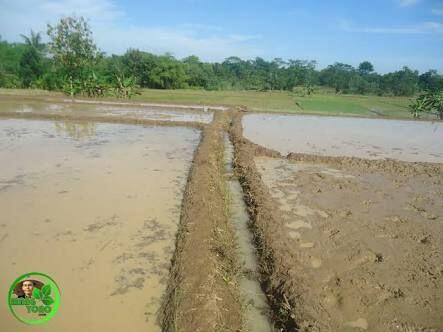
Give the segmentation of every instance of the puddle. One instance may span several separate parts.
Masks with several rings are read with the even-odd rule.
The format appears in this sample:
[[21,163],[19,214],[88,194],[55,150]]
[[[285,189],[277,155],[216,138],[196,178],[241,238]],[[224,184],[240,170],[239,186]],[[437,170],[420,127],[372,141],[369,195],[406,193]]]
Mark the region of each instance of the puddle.
[[126,118],[130,118],[165,121],[174,121],[211,123],[214,114],[210,111],[203,111],[181,108],[153,106],[132,105],[129,103],[118,105],[110,103],[90,103],[78,102],[72,103],[68,100],[65,102],[46,102],[26,100],[18,100],[12,97],[3,97],[0,101],[0,111],[10,112],[25,113],[56,114],[61,114],[65,113],[81,115],[118,117],[123,116]]
[[406,161],[443,162],[443,123],[414,121],[336,117],[293,115],[248,114],[243,117],[244,136],[253,142],[278,151],[285,155],[291,152],[314,154],[332,156],[351,156],[370,159],[376,159],[391,158]]
[[[7,294],[10,283],[18,276],[31,271],[45,272],[57,281],[62,295],[61,307],[55,318],[43,327],[34,327],[40,331],[77,331],[82,330],[101,331],[132,330],[161,331],[156,322],[156,312],[166,285],[170,261],[174,248],[175,234],[179,220],[181,200],[188,172],[200,135],[198,130],[178,127],[147,127],[112,124],[18,120],[0,120],[0,127],[0,233],[0,263],[2,270],[1,294]],[[23,325],[10,314],[5,301],[0,301],[1,330],[14,331],[23,329]]]
[[233,178],[232,162],[233,156],[233,147],[226,135],[225,138],[225,166],[226,174],[229,179],[228,184],[230,191],[231,204],[230,208],[231,214],[231,220],[236,230],[237,239],[239,248],[238,249],[240,259],[243,263],[242,270],[242,276],[239,281],[241,294],[246,305],[245,312],[246,327],[248,331],[260,332],[273,331],[272,326],[268,318],[269,308],[266,297],[261,288],[258,279],[258,265],[256,257],[257,253],[253,245],[253,240],[252,235],[248,227],[249,217],[243,199],[243,192],[240,184],[237,179]]

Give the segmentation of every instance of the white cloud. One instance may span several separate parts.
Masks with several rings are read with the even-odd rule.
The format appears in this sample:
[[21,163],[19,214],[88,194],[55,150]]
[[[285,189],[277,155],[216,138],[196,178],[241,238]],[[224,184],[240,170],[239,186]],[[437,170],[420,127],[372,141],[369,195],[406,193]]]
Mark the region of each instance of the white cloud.
[[14,41],[20,40],[19,34],[28,33],[31,29],[42,32],[45,36],[47,22],[54,25],[60,17],[70,15],[84,16],[89,19],[95,40],[100,48],[107,53],[123,54],[129,47],[156,53],[170,52],[178,57],[182,57],[194,54],[207,61],[220,61],[229,56],[236,55],[245,58],[249,58],[261,55],[265,52],[255,45],[260,36],[243,34],[231,34],[224,32],[221,27],[189,22],[189,23],[172,26],[152,26],[130,25],[130,19],[125,12],[121,9],[111,0],[16,0],[8,1],[0,0],[0,34],[3,39]]
[[[159,27],[137,27],[135,26],[124,29],[112,28],[100,28],[96,30],[96,35],[104,50],[114,53],[120,54],[129,48],[135,48],[152,52],[159,54],[167,52],[171,52],[174,56],[181,58],[193,54],[198,56],[204,60],[216,61],[220,61],[231,55],[239,56],[245,58],[250,58],[262,52],[253,45],[249,45],[248,42],[253,40],[254,36],[222,35],[214,35],[206,37],[198,36],[198,32],[190,30],[183,31],[179,29]],[[114,42],[118,40],[118,45]]]
[[421,0],[397,0],[397,1],[401,7],[407,7],[412,6],[418,3]]
[[443,24],[438,22],[431,22],[431,21],[409,26],[391,27],[358,27],[354,25],[349,21],[345,20],[341,20],[339,23],[339,27],[343,30],[349,32],[365,33],[384,34],[443,34]]

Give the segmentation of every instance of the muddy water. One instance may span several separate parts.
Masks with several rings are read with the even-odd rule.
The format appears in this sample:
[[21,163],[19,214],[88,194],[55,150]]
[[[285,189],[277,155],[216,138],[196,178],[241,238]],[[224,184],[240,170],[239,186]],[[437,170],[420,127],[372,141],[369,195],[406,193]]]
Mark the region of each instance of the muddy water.
[[[55,331],[115,331],[126,330],[157,331],[156,314],[167,278],[179,217],[182,194],[195,148],[199,140],[199,131],[185,128],[148,127],[108,124],[14,120],[1,120],[0,125],[0,264],[2,268],[0,294],[7,294],[10,283],[18,276],[31,271],[44,272],[56,280],[61,290],[61,307],[55,318],[40,328],[35,325],[34,330]],[[6,307],[6,301],[0,301],[0,331],[17,331],[25,327],[15,320]]]
[[29,99],[19,99],[16,97],[10,97],[2,96],[0,100],[0,112],[36,113],[43,114],[59,114],[68,113],[74,115],[107,116],[112,117],[123,116],[127,118],[133,118],[151,120],[173,121],[196,122],[207,123],[212,122],[213,112],[205,112],[187,109],[178,109],[164,107],[146,106],[136,106],[129,104],[122,106],[107,104],[72,103],[68,100],[65,102],[45,102]]
[[390,158],[407,161],[443,162],[443,123],[374,119],[294,115],[250,114],[243,118],[244,135],[253,142],[279,151],[283,154],[293,152],[334,156],[349,156],[372,159]]
[[247,331],[262,332],[273,331],[272,325],[269,320],[270,309],[267,303],[267,299],[260,286],[258,276],[258,269],[257,254],[253,244],[253,238],[248,226],[249,219],[243,197],[243,192],[239,182],[233,176],[232,162],[233,156],[233,146],[226,135],[225,140],[225,167],[230,193],[231,204],[230,206],[231,220],[236,230],[238,249],[240,259],[242,263],[242,275],[239,282],[241,294],[245,305],[245,318]]

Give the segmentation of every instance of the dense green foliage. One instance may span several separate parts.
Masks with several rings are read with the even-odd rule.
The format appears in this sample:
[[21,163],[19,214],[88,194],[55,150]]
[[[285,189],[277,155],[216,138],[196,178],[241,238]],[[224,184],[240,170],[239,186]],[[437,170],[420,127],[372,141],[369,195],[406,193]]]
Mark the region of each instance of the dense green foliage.
[[169,89],[192,88],[210,90],[249,90],[262,91],[283,90],[300,95],[309,95],[315,91],[315,87],[323,87],[332,88],[335,93],[384,95],[389,96],[411,96],[424,91],[443,91],[443,76],[432,69],[420,75],[418,71],[405,67],[398,71],[381,75],[375,72],[372,64],[366,60],[356,68],[348,64],[336,63],[321,70],[316,69],[316,61],[274,59],[270,62],[260,58],[249,60],[243,60],[237,57],[230,57],[221,63],[209,63],[201,61],[196,55],[181,59],[175,59],[171,54],[157,55],[130,48],[125,54],[106,56],[98,50],[93,40],[91,31],[86,20],[82,18],[69,17],[61,19],[57,25],[48,27],[50,42],[46,45],[41,44],[40,34],[31,33],[29,37],[23,36],[25,43],[9,43],[0,39],[0,87],[34,87],[51,90],[61,90],[72,95],[80,93],[89,96],[99,96],[111,94],[121,97],[130,97],[137,92],[137,87],[160,89]]
[[422,113],[430,113],[435,115],[441,120],[443,120],[443,91],[439,91],[433,90],[435,91],[428,91],[419,95],[410,105],[410,111],[415,118],[419,118]]

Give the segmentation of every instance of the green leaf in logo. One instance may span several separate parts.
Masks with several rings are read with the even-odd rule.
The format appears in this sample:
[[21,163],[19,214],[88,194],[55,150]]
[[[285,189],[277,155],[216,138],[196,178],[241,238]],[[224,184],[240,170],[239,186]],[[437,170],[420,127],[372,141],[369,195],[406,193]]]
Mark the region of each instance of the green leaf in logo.
[[36,288],[33,289],[32,297],[36,299],[41,299],[42,296],[40,295],[42,295],[40,289]]
[[50,284],[46,284],[48,285],[44,285],[41,290],[42,296],[42,297],[46,297],[50,295],[51,293],[51,288]]
[[48,305],[50,305],[54,303],[54,300],[49,296],[42,299],[43,304]]

